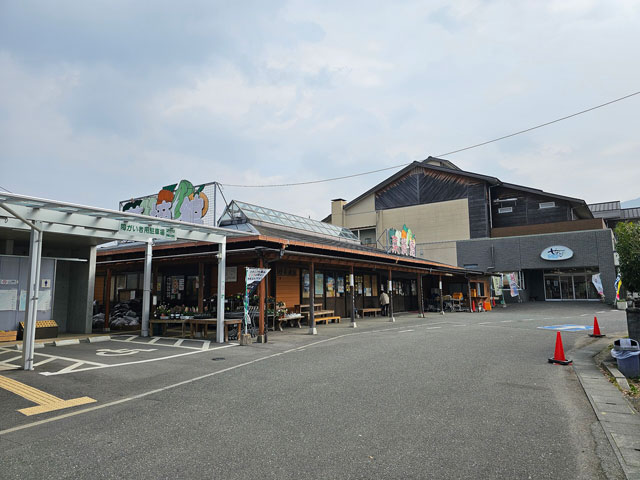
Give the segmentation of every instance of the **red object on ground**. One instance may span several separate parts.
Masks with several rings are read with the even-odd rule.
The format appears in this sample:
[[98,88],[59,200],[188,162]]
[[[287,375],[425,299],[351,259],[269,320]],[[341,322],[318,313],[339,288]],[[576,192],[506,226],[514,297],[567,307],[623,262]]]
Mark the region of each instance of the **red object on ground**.
[[593,333],[591,334],[589,334],[589,336],[594,337],[601,338],[599,337],[603,337],[606,335],[601,334],[596,316],[594,316],[594,322]]
[[565,358],[565,356],[560,332],[557,332],[555,350],[553,358],[548,359],[548,363],[554,363],[564,365],[568,365],[572,363],[572,361]]
[[475,301],[472,300],[471,307],[471,312],[476,312]]
[[492,307],[495,307],[495,297],[491,297],[491,301]]

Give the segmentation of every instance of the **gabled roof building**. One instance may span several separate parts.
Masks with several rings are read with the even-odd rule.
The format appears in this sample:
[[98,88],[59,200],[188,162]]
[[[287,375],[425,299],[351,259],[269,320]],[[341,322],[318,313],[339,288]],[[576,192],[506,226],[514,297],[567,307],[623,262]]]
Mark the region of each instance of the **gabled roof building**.
[[[447,160],[431,157],[421,162],[414,162],[349,202],[339,198],[332,201],[331,214],[324,220],[334,225],[349,228],[365,243],[387,251],[391,246],[390,232],[405,226],[415,235],[417,257],[487,272],[515,273],[518,281],[519,293],[516,300],[597,300],[601,298],[591,280],[600,273],[605,298],[611,302],[615,296],[613,285],[616,275],[613,237],[602,214],[596,212],[582,199],[548,192],[535,188],[505,182],[495,177],[462,170]],[[563,247],[567,254],[561,259],[550,259],[544,252],[555,246]]]

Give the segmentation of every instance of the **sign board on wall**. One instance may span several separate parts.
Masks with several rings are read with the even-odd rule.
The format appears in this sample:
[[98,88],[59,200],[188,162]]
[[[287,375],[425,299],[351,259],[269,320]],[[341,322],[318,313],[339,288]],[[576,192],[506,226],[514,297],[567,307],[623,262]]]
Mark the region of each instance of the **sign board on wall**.
[[416,240],[411,230],[404,224],[402,229],[398,230],[391,228],[389,230],[389,252],[392,253],[416,257]]
[[569,259],[573,257],[573,251],[569,248],[565,246],[560,246],[556,245],[544,249],[541,253],[541,258],[545,260],[554,261],[558,261],[565,260]]
[[209,210],[209,198],[205,192],[206,183],[195,187],[190,181],[182,179],[177,183],[162,187],[156,195],[152,195],[120,203],[120,207],[122,211],[152,216],[157,218],[170,219],[199,224],[210,224],[204,220]]
[[237,282],[237,266],[232,266],[230,267],[226,267],[225,272],[225,282],[232,283]]

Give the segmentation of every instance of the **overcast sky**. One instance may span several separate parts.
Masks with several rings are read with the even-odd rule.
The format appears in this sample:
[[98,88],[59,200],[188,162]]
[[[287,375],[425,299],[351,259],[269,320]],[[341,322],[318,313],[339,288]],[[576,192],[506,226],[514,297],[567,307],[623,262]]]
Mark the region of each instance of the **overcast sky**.
[[[119,200],[157,192],[161,186],[179,181],[257,184],[306,181],[356,173],[420,160],[527,128],[640,90],[640,3],[635,1],[482,1],[332,2],[262,1],[216,2],[108,1],[42,2],[0,0],[0,185],[13,192],[115,209]],[[638,118],[640,95],[616,104],[515,138],[446,157],[462,168],[591,202],[640,198],[640,142]],[[225,188],[225,196],[320,219],[330,212],[330,199],[340,197],[351,200],[395,171],[312,186],[271,189]]]

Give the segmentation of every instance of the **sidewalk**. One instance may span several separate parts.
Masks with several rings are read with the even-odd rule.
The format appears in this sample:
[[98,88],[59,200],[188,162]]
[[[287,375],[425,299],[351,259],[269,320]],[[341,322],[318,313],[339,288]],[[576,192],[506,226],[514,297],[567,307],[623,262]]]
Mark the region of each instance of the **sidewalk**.
[[606,378],[596,364],[593,357],[602,351],[611,342],[611,338],[603,338],[573,352],[573,366],[579,380],[627,478],[634,480],[640,480],[640,416],[625,398],[621,391]]

